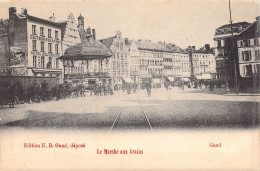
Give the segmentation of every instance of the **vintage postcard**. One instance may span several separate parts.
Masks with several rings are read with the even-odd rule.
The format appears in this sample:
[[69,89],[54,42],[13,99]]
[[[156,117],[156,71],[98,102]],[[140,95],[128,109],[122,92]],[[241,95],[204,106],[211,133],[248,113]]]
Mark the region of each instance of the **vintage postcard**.
[[57,1],[53,0],[39,1],[34,0],[10,1],[1,0],[0,5],[0,171],[15,170],[170,170],[260,170],[260,131],[259,127],[260,87],[260,3],[256,0],[128,0],[95,0]]

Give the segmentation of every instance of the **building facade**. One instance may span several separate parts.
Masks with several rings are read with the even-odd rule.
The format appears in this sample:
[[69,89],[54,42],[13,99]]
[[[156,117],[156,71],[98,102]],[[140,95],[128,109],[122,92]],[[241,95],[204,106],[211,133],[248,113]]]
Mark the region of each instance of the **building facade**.
[[100,42],[102,43],[113,52],[113,56],[109,59],[108,64],[109,68],[107,72],[109,73],[112,78],[113,76],[114,81],[114,85],[115,85],[120,89],[123,85],[124,82],[130,82],[130,79],[132,82],[130,75],[130,62],[129,47],[126,43],[124,38],[122,38],[122,35],[120,31],[117,31],[116,35],[106,39],[101,39]]
[[7,73],[11,71],[9,70],[8,69],[8,64],[10,63],[9,59],[10,60],[9,56],[12,55],[8,52],[10,51],[9,38],[9,32],[8,28],[9,24],[9,20],[5,20],[1,19],[0,22],[0,75],[9,75],[12,73]]
[[195,77],[197,76],[201,76],[207,74],[208,76],[207,80],[208,79],[211,79],[210,75],[214,76],[214,75],[216,72],[216,64],[214,54],[206,51],[197,51],[192,54],[193,64],[193,68]]
[[165,53],[170,53],[170,50],[166,48],[166,46],[161,43],[154,43],[150,41],[152,40],[137,40],[139,41],[135,41],[135,43],[138,49],[140,57],[139,56],[140,64],[140,81],[143,82],[147,80],[150,80],[154,85],[159,84],[161,84],[162,80],[164,66],[163,65],[163,57]]
[[9,34],[8,40],[9,48],[9,58],[8,69],[11,75],[16,76],[32,76],[51,77],[55,77],[62,81],[62,64],[58,58],[60,57],[61,53],[61,29],[59,25],[54,22],[54,16],[51,17],[52,20],[47,20],[35,17],[28,14],[26,9],[22,9],[21,14],[17,13],[16,8],[12,6],[9,10],[9,18],[8,22]]
[[[166,44],[167,48],[171,50],[171,52],[170,54],[166,54],[167,59],[171,61],[172,61],[171,67],[170,68],[171,70],[167,72],[166,66],[165,68],[164,66],[165,76],[171,76],[178,80],[179,79],[183,79],[188,80],[188,79],[190,76],[190,71],[189,56],[188,52],[187,52],[176,45],[174,44]],[[168,57],[172,58],[171,60],[169,59],[168,58]]]
[[[249,24],[251,23],[244,22],[240,22],[238,23],[233,23],[232,26],[232,33],[231,30],[231,24],[224,25],[216,29],[214,37],[215,52],[214,52],[216,60],[216,66],[217,78],[220,79],[224,79],[229,80],[229,85],[234,85],[235,83],[235,78],[239,78],[239,72],[238,67],[239,69],[238,60],[238,59],[237,39],[241,32],[242,32],[251,25]],[[235,77],[235,72],[237,74]]]
[[[66,21],[60,22],[59,23],[60,27],[61,25],[61,32],[62,50],[62,56],[68,48],[77,44],[81,42],[80,36],[79,34],[77,22],[73,15],[74,14],[70,14],[67,19]],[[65,64],[66,63],[62,64],[67,66],[65,66],[65,74],[78,73],[79,73],[83,72],[83,68],[85,68],[78,62],[73,63],[73,66],[71,61],[67,63]]]
[[260,66],[260,43],[259,45],[260,39],[260,16],[258,16],[257,18],[256,16],[256,21],[240,34],[237,41],[238,52],[239,62],[239,68],[242,79],[251,78],[255,78],[255,80],[259,82]]
[[125,42],[129,49],[130,65],[130,74],[131,80],[139,86],[140,86],[140,51],[139,51],[137,46],[135,42],[136,41],[130,41],[126,38],[125,37]]

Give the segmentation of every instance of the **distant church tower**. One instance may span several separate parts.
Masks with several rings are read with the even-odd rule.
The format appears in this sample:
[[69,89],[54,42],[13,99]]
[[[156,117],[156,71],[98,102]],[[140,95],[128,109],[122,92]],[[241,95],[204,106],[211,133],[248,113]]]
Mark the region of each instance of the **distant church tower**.
[[78,26],[79,30],[82,30],[83,32],[84,28],[84,18],[80,13],[80,16],[78,18]]

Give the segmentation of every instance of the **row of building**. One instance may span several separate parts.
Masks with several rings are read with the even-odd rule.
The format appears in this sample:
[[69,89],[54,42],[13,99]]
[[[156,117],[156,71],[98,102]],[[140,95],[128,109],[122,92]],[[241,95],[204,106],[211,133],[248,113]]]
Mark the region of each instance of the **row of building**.
[[[77,21],[71,13],[66,20],[61,22],[56,22],[54,14],[47,20],[29,15],[26,9],[22,9],[19,14],[14,6],[9,9],[9,19],[0,21],[0,75],[47,77],[56,77],[62,82],[63,80],[78,81],[81,79],[96,81],[104,76],[109,77],[113,80],[114,84],[121,85],[125,82],[131,82],[140,83],[144,80],[150,79],[154,83],[161,83],[164,77],[172,81],[181,79],[188,80],[192,75],[199,76],[206,74],[210,75],[215,73],[215,62],[212,50],[207,46],[196,51],[194,47],[189,47],[193,51],[188,51],[181,48],[174,44],[162,42],[154,43],[149,40],[131,40],[122,37],[122,33],[118,31],[111,37],[97,41],[95,29],[85,28],[84,17],[80,15]],[[60,57],[66,55],[72,55],[77,56],[77,53],[83,53],[85,47],[81,48],[82,52],[77,52],[80,46],[88,46],[90,54],[96,58],[81,59],[69,58],[60,61]],[[107,58],[98,58],[98,52],[92,49],[96,46],[106,50],[112,54]],[[94,79],[87,79],[94,75],[99,75]]]
[[237,81],[237,84],[246,84],[250,86],[259,86],[260,60],[259,52],[260,50],[260,43],[259,45],[260,37],[260,18],[258,15],[255,22],[251,23],[245,22],[241,22],[230,24],[224,25],[216,29],[214,39],[215,45],[214,52],[216,60],[217,79],[225,79],[229,81],[229,84],[234,85]]
[[161,42],[155,43],[150,40],[132,40],[123,37],[121,32],[117,30],[116,34],[106,39],[96,40],[96,30],[89,27],[85,30],[85,20],[81,14],[77,21],[71,13],[66,20],[61,22],[56,22],[54,14],[47,20],[29,15],[26,9],[22,9],[19,14],[14,6],[9,9],[9,19],[4,20],[0,19],[0,75],[44,77],[49,78],[57,78],[59,82],[68,81],[84,81],[88,83],[103,82],[112,83],[120,87],[125,82],[134,82],[140,84],[144,81],[149,80],[156,84],[160,84],[166,79],[170,81],[202,79],[211,79],[217,77],[217,79],[234,79],[235,72],[239,78],[244,77],[248,77],[259,73],[259,18],[252,24],[246,22],[236,23],[222,26],[216,29],[214,38],[215,44],[215,48],[211,48],[208,44],[197,50],[193,46],[183,49],[172,43]]

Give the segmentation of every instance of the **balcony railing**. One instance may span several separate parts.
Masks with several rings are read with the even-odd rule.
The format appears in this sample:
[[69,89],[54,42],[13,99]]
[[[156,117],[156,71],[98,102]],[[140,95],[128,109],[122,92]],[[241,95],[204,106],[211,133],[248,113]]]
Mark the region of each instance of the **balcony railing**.
[[65,74],[65,77],[70,78],[81,76],[83,77],[96,76],[109,76],[109,73],[105,72],[89,72],[87,73],[69,73]]

